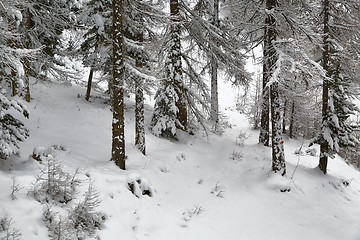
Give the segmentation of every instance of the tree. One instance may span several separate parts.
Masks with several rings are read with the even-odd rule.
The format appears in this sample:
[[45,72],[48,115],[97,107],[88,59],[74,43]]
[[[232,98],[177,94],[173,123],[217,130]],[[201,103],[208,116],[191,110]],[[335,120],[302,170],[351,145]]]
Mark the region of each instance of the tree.
[[112,102],[113,113],[112,128],[112,149],[111,160],[121,169],[125,170],[125,140],[124,131],[125,127],[124,122],[124,76],[124,57],[123,53],[124,47],[124,38],[123,33],[124,29],[123,20],[124,9],[123,0],[112,0],[113,20],[113,57],[112,61],[113,67],[113,78],[111,83],[111,87],[113,95]]
[[21,89],[23,85],[24,69],[20,59],[25,57],[29,57],[34,54],[26,49],[18,49],[16,45],[11,43],[15,42],[17,43],[20,41],[18,32],[22,17],[20,10],[16,7],[16,2],[10,1],[3,1],[0,5],[0,13],[2,17],[0,20],[0,100],[0,158],[4,159],[19,152],[19,142],[24,141],[28,135],[28,131],[22,122],[14,116],[14,111],[20,112],[24,117],[28,118],[29,114],[24,105],[18,100],[17,96],[13,96],[11,89],[14,83]]
[[165,137],[165,138],[176,139],[176,128],[179,128],[183,130],[187,130],[188,113],[185,99],[182,64],[181,53],[181,43],[180,38],[181,34],[180,23],[181,19],[180,12],[180,4],[178,0],[170,0],[170,15],[169,38],[166,46],[167,50],[167,56],[165,62],[165,78],[162,82],[155,96],[156,100],[151,126],[152,130],[155,135]]
[[75,55],[80,55],[85,66],[90,68],[85,99],[89,102],[94,72],[102,72],[106,79],[109,80],[111,73],[111,60],[112,42],[111,38],[112,32],[112,20],[111,1],[107,0],[90,0],[77,14],[77,20],[80,31],[84,31],[83,38],[80,48],[75,51]]
[[322,28],[323,39],[321,63],[325,73],[323,80],[322,97],[322,123],[321,130],[317,137],[312,141],[320,144],[319,168],[325,175],[327,171],[328,157],[333,157],[335,153],[339,152],[339,147],[353,145],[358,141],[352,136],[352,129],[346,121],[355,109],[353,105],[346,96],[350,96],[358,93],[358,83],[356,83],[355,69],[360,55],[359,45],[358,40],[360,35],[359,20],[360,3],[356,1],[339,2],[330,0],[323,0],[321,7],[323,30]]
[[[181,76],[182,81],[177,81],[177,83],[171,85],[171,81],[163,80],[156,95],[156,103],[155,110],[153,115],[152,128],[155,135],[162,135],[161,132],[166,132],[175,135],[177,127],[183,130],[191,130],[199,125],[206,130],[205,120],[211,117],[211,106],[217,105],[216,101],[217,87],[213,83],[213,103],[211,103],[211,98],[204,75],[210,72],[214,76],[213,80],[217,78],[217,68],[222,66],[230,78],[235,82],[247,82],[248,78],[244,70],[244,56],[237,46],[237,42],[235,38],[225,26],[225,24],[221,27],[213,22],[213,5],[208,1],[198,1],[195,5],[185,2],[173,2],[172,6],[177,6],[178,10],[174,10],[178,16],[179,20],[175,21],[173,17],[170,24],[165,46],[166,52],[169,53],[165,58],[165,71],[169,77],[174,71],[176,76]],[[215,59],[217,67],[211,69],[211,62],[215,64]],[[199,57],[207,61],[198,61]],[[173,109],[173,101],[177,103]],[[217,116],[217,109],[213,113]],[[187,127],[183,128],[185,122]]]
[[145,155],[146,151],[145,136],[144,100],[144,93],[149,92],[147,88],[151,83],[154,78],[152,71],[154,70],[149,47],[151,41],[157,41],[158,35],[155,30],[164,23],[164,19],[163,14],[160,9],[162,6],[161,2],[146,0],[140,1],[128,0],[125,1],[124,40],[124,52],[126,56],[125,61],[125,69],[128,89],[132,90],[135,94],[135,144],[140,151]]
[[72,23],[71,1],[59,0],[50,1],[44,0],[30,0],[23,2],[23,7],[21,8],[23,19],[19,32],[24,35],[21,45],[28,49],[39,49],[37,59],[24,57],[22,60],[25,72],[24,80],[25,86],[25,97],[26,101],[30,101],[30,91],[29,84],[30,78],[42,79],[43,80],[53,77],[59,81],[63,81],[69,76],[68,72],[63,70],[64,65],[60,56],[63,55],[61,47],[61,35],[65,29],[69,29],[71,27]]

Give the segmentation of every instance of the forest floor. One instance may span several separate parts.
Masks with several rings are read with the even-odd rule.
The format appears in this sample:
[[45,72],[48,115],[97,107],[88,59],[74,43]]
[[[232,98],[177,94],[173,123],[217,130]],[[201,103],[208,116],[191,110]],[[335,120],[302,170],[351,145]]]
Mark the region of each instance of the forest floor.
[[[12,227],[20,230],[22,240],[49,240],[47,227],[43,221],[43,212],[45,205],[35,200],[28,192],[40,171],[42,164],[31,158],[34,148],[41,146],[48,149],[52,146],[62,146],[53,152],[68,172],[73,173],[78,169],[78,177],[82,182],[75,199],[61,208],[66,208],[81,201],[90,181],[99,193],[100,204],[97,209],[105,214],[106,220],[101,228],[95,233],[103,240],[125,239],[130,240],[213,240],[258,240],[268,239],[285,240],[320,240],[360,240],[360,172],[349,166],[339,157],[329,160],[328,175],[324,175],[316,168],[318,161],[318,147],[314,157],[306,153],[308,142],[285,139],[287,175],[284,179],[271,173],[271,149],[257,144],[258,132],[250,129],[246,117],[230,107],[221,110],[228,118],[229,126],[221,136],[211,133],[207,136],[201,132],[194,135],[180,133],[178,143],[154,137],[148,130],[146,135],[147,155],[143,156],[134,145],[134,102],[129,98],[126,102],[126,139],[127,171],[120,170],[110,159],[112,113],[103,98],[92,98],[91,102],[85,101],[82,95],[86,90],[78,86],[34,84],[32,88],[33,100],[27,107],[30,112],[30,119],[23,121],[30,130],[30,136],[21,146],[21,155],[1,162],[0,217],[12,218]],[[14,193],[15,199],[10,196],[13,176],[19,184],[19,190]],[[138,179],[137,196],[128,189],[129,183],[135,184]],[[150,120],[152,106],[146,105],[146,122]],[[141,194],[141,189],[148,189],[153,197]],[[238,135],[245,132],[246,138],[242,145]],[[301,154],[294,154],[301,148]]]

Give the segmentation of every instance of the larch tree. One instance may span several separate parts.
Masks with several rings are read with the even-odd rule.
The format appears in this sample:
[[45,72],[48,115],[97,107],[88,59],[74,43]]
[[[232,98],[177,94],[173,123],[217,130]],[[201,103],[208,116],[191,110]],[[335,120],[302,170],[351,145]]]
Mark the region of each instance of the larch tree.
[[[211,106],[217,106],[217,103],[211,104],[211,97],[205,76],[208,72],[211,80],[211,71],[214,80],[218,67],[225,71],[233,83],[245,83],[249,79],[244,69],[244,56],[236,45],[237,41],[226,26],[221,27],[213,21],[214,7],[212,1],[198,1],[194,4],[182,1],[174,3],[173,6],[178,6],[178,15],[181,21],[170,20],[169,32],[165,46],[165,49],[178,49],[169,51],[165,61],[165,71],[170,77],[173,71],[179,73],[172,76],[181,76],[182,81],[171,85],[172,81],[164,80],[156,94],[156,104],[152,124],[152,130],[155,135],[161,135],[161,131],[165,130],[168,125],[175,136],[177,128],[184,129],[188,129],[190,133],[199,126],[206,130],[205,120],[211,119]],[[213,96],[216,103],[217,87],[213,83]],[[211,70],[211,66],[216,60],[216,72]],[[178,99],[178,93],[182,93],[182,100]],[[184,122],[189,126],[182,128]],[[175,104],[173,104],[176,99],[180,101]],[[206,61],[198,61],[203,58]]]
[[90,68],[85,98],[89,102],[93,79],[94,72],[101,72],[105,79],[109,80],[111,76],[112,37],[111,38],[112,30],[112,16],[111,1],[107,0],[91,0],[78,11],[77,18],[78,29],[83,32],[83,41],[81,44],[80,48],[75,51],[75,55],[80,55],[85,66]]
[[112,0],[113,22],[113,56],[112,60],[113,68],[113,78],[111,83],[112,97],[112,108],[113,112],[112,129],[112,145],[111,160],[121,169],[125,170],[125,162],[126,158],[125,151],[125,137],[124,132],[125,128],[124,115],[124,76],[125,72],[124,65],[124,57],[123,53],[124,47],[124,38],[123,34],[124,30],[123,20],[124,8],[124,4],[123,0]]
[[152,71],[154,71],[153,62],[151,58],[150,49],[149,45],[158,39],[157,28],[164,24],[165,17],[162,11],[161,12],[162,3],[158,1],[148,0],[139,1],[129,0],[125,0],[124,17],[124,46],[126,83],[129,89],[134,89],[133,91],[135,95],[135,144],[140,151],[145,155],[146,151],[145,137],[144,94],[149,91],[148,89],[152,84],[154,77]]

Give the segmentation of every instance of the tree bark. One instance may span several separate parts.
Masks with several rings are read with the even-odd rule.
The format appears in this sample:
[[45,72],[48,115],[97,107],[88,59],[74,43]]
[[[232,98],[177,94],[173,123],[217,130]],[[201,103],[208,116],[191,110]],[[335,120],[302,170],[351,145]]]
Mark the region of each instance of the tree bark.
[[[329,0],[323,0],[323,12],[324,16],[323,21],[323,32],[324,36],[323,41],[322,64],[322,66],[328,77],[329,73],[329,59],[330,51],[329,40],[330,42],[329,35],[329,9],[330,7]],[[323,122],[322,127],[326,126],[328,112],[329,90],[329,84],[327,79],[325,78],[323,81],[322,91],[323,89],[322,98],[322,120]],[[327,140],[323,139],[320,144],[319,168],[325,175],[327,172],[327,167],[329,147]]]
[[112,138],[112,151],[111,160],[121,169],[125,170],[125,156],[124,115],[124,92],[123,85],[124,77],[123,40],[123,19],[122,14],[124,13],[122,0],[113,0],[112,11],[113,9],[113,80],[111,86],[113,95],[112,104],[113,102]]
[[[144,156],[146,154],[145,131],[144,107],[144,95],[143,91],[144,87],[144,82],[142,78],[138,76],[136,79],[135,86],[135,144]],[[136,58],[136,66],[140,69],[144,67],[145,65],[144,59],[140,56]],[[142,44],[144,40],[143,33],[140,33],[135,36],[135,40]]]
[[[264,44],[263,49],[263,72],[262,99],[262,103],[261,118],[260,129],[259,142],[264,144],[265,147],[270,145],[269,137],[270,138],[269,128],[270,116],[270,110],[269,101],[270,97],[269,88],[268,84],[272,74],[273,66],[276,61],[276,58],[274,62],[275,55],[274,51],[275,51],[273,47],[272,42],[276,38],[275,25],[275,20],[272,15],[267,14],[265,20]],[[266,8],[269,10],[275,7],[275,0],[266,0]]]
[[[218,97],[218,64],[217,60],[215,56],[211,56],[210,62],[211,86],[211,120],[215,123],[215,127],[217,127],[218,121],[219,110]],[[219,27],[219,0],[214,0],[213,5],[213,9],[212,24],[217,27]]]
[[[283,177],[286,173],[286,169],[284,149],[284,141],[282,137],[281,118],[281,108],[279,92],[278,87],[279,84],[275,78],[270,87],[270,95],[271,117],[271,122],[272,132],[271,136],[272,144],[272,171],[279,172]],[[266,18],[266,26],[264,55],[265,67],[264,79],[267,84],[273,75],[275,70],[277,59],[278,61],[278,56],[272,42],[276,41],[276,20],[273,15],[267,13]],[[276,0],[266,0],[266,8],[270,13],[275,8],[277,3]]]
[[282,133],[285,134],[286,134],[286,113],[287,105],[287,101],[285,98],[284,103],[283,109],[282,124]]
[[168,78],[174,83],[175,91],[177,95],[176,106],[178,109],[177,119],[180,125],[179,128],[185,131],[187,130],[188,121],[188,117],[186,101],[185,92],[182,74],[181,51],[181,41],[180,37],[181,33],[180,24],[180,7],[179,0],[170,0],[170,18],[171,22],[170,31],[171,43],[170,50],[168,58],[172,67],[172,71],[168,71]]
[[292,138],[294,137],[293,129],[294,125],[295,106],[295,102],[293,99],[292,103],[291,112],[290,120],[289,129],[289,137]]
[[93,75],[94,71],[92,67],[91,66],[88,78],[87,87],[85,98],[86,101],[89,101],[91,90]]

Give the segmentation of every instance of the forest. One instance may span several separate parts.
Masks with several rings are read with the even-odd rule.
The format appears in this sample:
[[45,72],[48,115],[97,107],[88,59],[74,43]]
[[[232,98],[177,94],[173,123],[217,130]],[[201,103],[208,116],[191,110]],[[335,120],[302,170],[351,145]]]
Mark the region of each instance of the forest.
[[[305,239],[360,239],[360,154],[359,101],[360,83],[360,0],[42,0],[0,0],[0,183],[0,239],[119,239],[167,239],[171,236],[180,239],[303,239],[302,231],[307,231]],[[335,226],[341,226],[342,230],[335,233]]]

